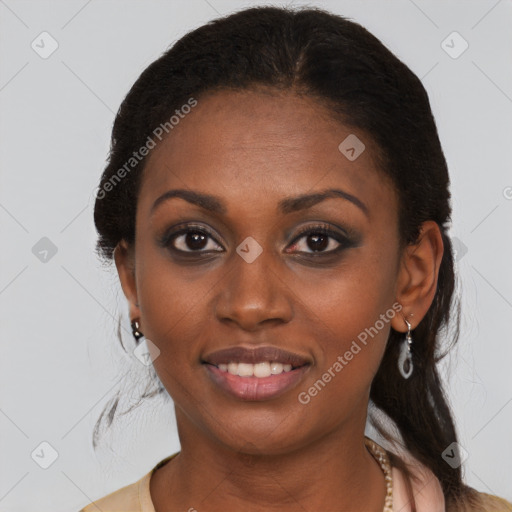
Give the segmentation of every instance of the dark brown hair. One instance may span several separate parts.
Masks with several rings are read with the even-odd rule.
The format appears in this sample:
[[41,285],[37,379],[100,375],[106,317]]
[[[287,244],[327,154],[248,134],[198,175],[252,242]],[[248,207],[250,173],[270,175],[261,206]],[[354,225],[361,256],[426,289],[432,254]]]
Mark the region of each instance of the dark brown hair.
[[[444,247],[436,294],[430,309],[414,331],[413,359],[414,371],[410,379],[405,382],[397,370],[398,347],[403,335],[392,329],[381,365],[372,384],[370,415],[375,426],[385,438],[398,440],[412,456],[428,467],[440,481],[448,505],[471,491],[463,484],[460,467],[453,468],[443,460],[442,453],[457,437],[436,364],[444,354],[440,345],[444,328],[450,345],[457,340],[460,306],[454,298],[454,266],[451,243],[447,230],[451,214],[448,170],[426,91],[418,77],[374,36],[357,23],[319,9],[294,9],[259,7],[245,10],[213,21],[187,34],[144,70],[123,101],[114,123],[109,161],[101,179],[99,190],[103,191],[130,158],[134,150],[143,146],[154,131],[192,97],[200,100],[202,94],[222,89],[238,90],[261,86],[306,94],[320,102],[345,125],[357,127],[376,143],[380,170],[392,180],[399,197],[399,228],[402,246],[416,242],[421,224],[429,219],[435,221],[441,230]],[[98,232],[97,253],[111,262],[114,249],[121,239],[134,244],[137,200],[145,159],[141,159],[117,184],[95,199],[94,221]],[[456,329],[449,336],[447,328],[451,315]],[[117,405],[116,401],[109,412],[111,421]],[[406,469],[393,454],[392,460]]]

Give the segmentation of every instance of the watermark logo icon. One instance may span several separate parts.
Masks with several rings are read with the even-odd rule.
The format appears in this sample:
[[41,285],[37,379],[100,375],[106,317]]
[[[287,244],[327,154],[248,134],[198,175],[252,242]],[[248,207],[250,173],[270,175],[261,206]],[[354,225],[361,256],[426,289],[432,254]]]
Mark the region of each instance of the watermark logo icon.
[[46,441],[42,441],[31,453],[31,458],[43,469],[47,469],[56,461],[58,457],[58,453],[52,445]]
[[467,41],[463,38],[461,34],[456,31],[452,31],[441,43],[441,48],[453,59],[457,59],[468,49],[469,45]]
[[[149,135],[144,143],[137,150],[132,152],[130,157],[124,163],[120,168],[98,187],[95,194],[97,200],[101,200],[106,197],[107,193],[112,191],[140,162],[142,162],[157,145],[157,143],[153,137]],[[168,121],[163,122],[152,131],[152,135],[160,141],[175,128],[186,115],[190,113],[193,107],[197,106],[198,102],[195,98],[191,97],[187,102],[182,105],[180,109],[175,109],[175,113],[170,117]]]
[[457,262],[463,258],[466,254],[468,251],[468,247],[458,238],[453,236],[452,241],[452,245],[454,261]]
[[32,41],[31,46],[34,51],[43,59],[47,59],[58,49],[59,45],[57,41],[52,35],[47,32],[43,31]]
[[151,341],[146,338],[134,349],[133,353],[138,360],[145,366],[150,366],[153,362],[160,354],[160,349]]
[[56,254],[58,250],[56,245],[47,237],[42,237],[32,248],[32,253],[43,263],[47,263]]
[[263,252],[263,249],[259,243],[253,238],[249,236],[250,237],[245,238],[241,244],[236,248],[236,252],[248,263],[254,262],[259,255]]
[[339,144],[338,148],[341,153],[350,161],[354,161],[365,151],[365,146],[363,142],[354,134],[350,134]]
[[461,445],[456,442],[452,442],[442,453],[442,457],[452,468],[456,468],[462,465],[462,464],[468,457],[468,453]]

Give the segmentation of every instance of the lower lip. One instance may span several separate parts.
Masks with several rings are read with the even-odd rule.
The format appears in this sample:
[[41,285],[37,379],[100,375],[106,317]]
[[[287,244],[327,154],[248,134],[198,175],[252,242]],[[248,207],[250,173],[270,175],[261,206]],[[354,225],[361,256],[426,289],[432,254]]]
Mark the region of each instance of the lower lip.
[[261,378],[255,377],[243,377],[223,371],[211,364],[204,364],[211,379],[225,391],[236,398],[247,401],[262,401],[276,398],[292,388],[302,379],[309,366],[309,364],[296,369],[276,375]]

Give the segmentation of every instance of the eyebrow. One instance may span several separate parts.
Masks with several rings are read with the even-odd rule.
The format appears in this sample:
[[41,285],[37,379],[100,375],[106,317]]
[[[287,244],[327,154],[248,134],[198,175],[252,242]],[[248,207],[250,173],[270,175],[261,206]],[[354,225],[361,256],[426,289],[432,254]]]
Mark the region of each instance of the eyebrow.
[[[369,215],[368,208],[360,199],[353,195],[340,189],[328,189],[310,194],[305,194],[294,197],[289,197],[282,200],[278,203],[278,210],[284,214],[289,214],[301,210],[309,208],[329,198],[342,198],[352,203],[362,210],[367,216]],[[151,216],[161,204],[172,198],[180,198],[192,204],[199,206],[204,209],[217,214],[226,214],[227,208],[220,198],[212,195],[183,189],[174,189],[166,192],[157,198],[150,209]]]

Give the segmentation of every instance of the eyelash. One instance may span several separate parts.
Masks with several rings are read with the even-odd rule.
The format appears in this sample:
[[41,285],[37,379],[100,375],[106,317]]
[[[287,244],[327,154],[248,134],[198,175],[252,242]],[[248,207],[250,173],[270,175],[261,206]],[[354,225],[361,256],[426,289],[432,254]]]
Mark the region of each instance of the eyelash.
[[[301,251],[297,253],[310,257],[331,256],[356,245],[355,240],[349,237],[331,229],[328,224],[319,224],[312,226],[308,226],[300,230],[289,245],[294,246],[300,240],[307,235],[314,234],[327,236],[338,242],[339,246],[328,251],[309,252]],[[217,245],[221,245],[216,239],[215,235],[206,227],[192,224],[187,224],[178,227],[177,229],[163,235],[158,242],[160,246],[168,249],[177,254],[187,257],[191,257],[203,254],[211,253],[224,252],[221,250],[197,250],[183,251],[172,246],[172,242],[181,235],[192,233],[205,235],[213,240]]]

